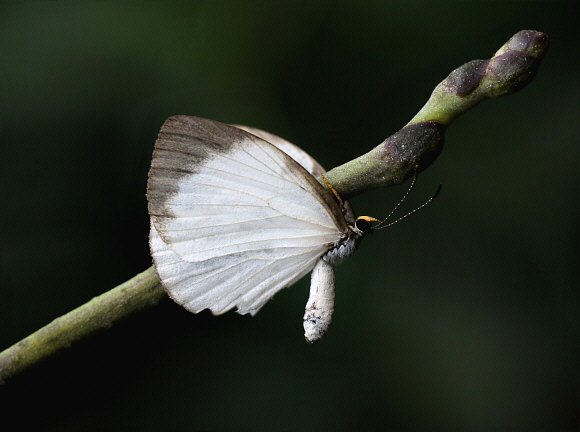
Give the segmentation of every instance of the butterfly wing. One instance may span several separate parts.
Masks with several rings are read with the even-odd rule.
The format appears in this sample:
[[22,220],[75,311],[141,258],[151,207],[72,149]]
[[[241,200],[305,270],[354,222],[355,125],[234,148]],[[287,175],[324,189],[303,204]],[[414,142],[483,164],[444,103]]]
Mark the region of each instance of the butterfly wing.
[[151,216],[151,250],[160,280],[174,300],[193,312],[208,308],[217,315],[237,306],[239,313],[254,313],[279,290],[290,285],[312,269],[317,259],[347,231],[346,222],[333,198],[314,177],[286,154],[258,137],[227,125],[202,118],[179,116],[168,119],[161,130],[156,144],[148,186],[149,212]]
[[250,133],[268,142],[284,152],[297,162],[313,176],[318,177],[327,171],[311,156],[299,147],[293,144],[288,141],[273,134],[256,128],[240,125],[232,125],[235,127]]
[[311,270],[318,258],[314,251],[310,254],[304,254],[274,259],[267,257],[261,259],[253,252],[229,255],[199,262],[185,261],[162,240],[152,222],[150,242],[156,268],[160,279],[170,295],[175,301],[195,313],[208,308],[215,314],[221,314],[236,306],[239,313],[243,314],[248,313],[255,314],[277,291],[294,283]]
[[[235,127],[250,133],[262,139],[275,146],[288,155],[297,162],[313,176],[318,177],[326,172],[326,171],[314,158],[299,147],[292,143],[269,132],[267,132],[257,128],[240,125],[232,125]],[[343,214],[347,222],[351,225],[355,225],[356,217],[354,211],[349,201],[343,201]]]

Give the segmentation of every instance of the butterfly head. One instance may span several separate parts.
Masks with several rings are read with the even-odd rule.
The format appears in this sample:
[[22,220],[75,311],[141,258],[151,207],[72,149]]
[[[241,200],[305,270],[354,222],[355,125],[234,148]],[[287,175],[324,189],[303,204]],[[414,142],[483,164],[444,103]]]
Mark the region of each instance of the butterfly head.
[[374,228],[373,224],[379,224],[381,221],[375,218],[368,216],[359,216],[356,221],[352,229],[357,235],[361,236],[371,234],[373,233],[373,228]]

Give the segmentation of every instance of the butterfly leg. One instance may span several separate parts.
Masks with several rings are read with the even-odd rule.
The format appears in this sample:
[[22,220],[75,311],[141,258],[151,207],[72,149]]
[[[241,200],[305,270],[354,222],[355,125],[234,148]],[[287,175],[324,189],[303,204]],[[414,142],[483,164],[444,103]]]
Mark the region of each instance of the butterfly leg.
[[323,174],[321,174],[321,178],[322,178],[326,185],[333,193],[337,199],[338,202],[343,215],[347,212],[346,211],[343,201],[338,193],[332,185],[326,178]]

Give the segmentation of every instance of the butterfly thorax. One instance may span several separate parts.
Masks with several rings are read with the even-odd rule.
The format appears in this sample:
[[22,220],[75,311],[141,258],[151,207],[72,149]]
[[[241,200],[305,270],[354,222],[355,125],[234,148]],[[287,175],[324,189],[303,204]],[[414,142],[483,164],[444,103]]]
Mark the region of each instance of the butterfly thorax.
[[366,216],[359,216],[355,222],[351,212],[350,216],[347,214],[347,224],[348,230],[340,240],[330,247],[326,254],[323,255],[323,259],[327,262],[333,265],[338,264],[344,259],[354,254],[360,244],[362,237],[366,235],[372,234],[373,230],[372,222],[379,222],[377,219]]
[[349,232],[336,243],[330,247],[328,251],[323,255],[323,259],[327,262],[333,265],[339,264],[344,259],[354,254],[360,244],[362,237],[363,236],[355,231],[349,226]]

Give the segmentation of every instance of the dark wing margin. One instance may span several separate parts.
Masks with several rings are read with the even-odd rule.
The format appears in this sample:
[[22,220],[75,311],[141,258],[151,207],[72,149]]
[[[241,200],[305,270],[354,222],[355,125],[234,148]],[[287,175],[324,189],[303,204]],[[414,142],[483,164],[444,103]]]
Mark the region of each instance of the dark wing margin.
[[[158,135],[153,154],[152,162],[148,180],[147,193],[149,214],[155,220],[156,216],[170,218],[174,216],[165,203],[179,191],[178,185],[181,178],[195,173],[207,160],[229,151],[235,144],[248,140],[267,145],[273,148],[275,152],[279,152],[286,165],[298,176],[308,183],[316,191],[318,199],[329,209],[336,208],[337,204],[334,197],[304,168],[292,158],[275,146],[252,134],[235,127],[212,120],[199,117],[179,115],[168,118],[163,125]],[[331,216],[339,229],[344,232],[348,231],[343,215],[330,211]]]

